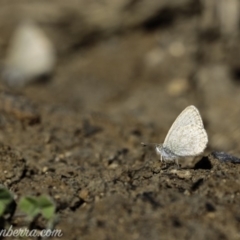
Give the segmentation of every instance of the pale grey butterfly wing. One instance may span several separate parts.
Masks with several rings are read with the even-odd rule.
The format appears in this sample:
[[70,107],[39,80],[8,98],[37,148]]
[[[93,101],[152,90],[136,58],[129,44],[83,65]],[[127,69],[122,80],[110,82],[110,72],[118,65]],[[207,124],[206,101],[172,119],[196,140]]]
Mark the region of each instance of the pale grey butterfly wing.
[[179,115],[171,127],[163,143],[163,147],[168,149],[174,154],[181,157],[188,156],[194,156],[198,155],[203,152],[206,147],[208,140],[207,134],[204,128],[202,120],[199,112],[195,106],[189,106]]
[[179,127],[174,133],[174,138],[170,138],[169,142],[165,143],[163,147],[168,149],[174,154],[180,157],[195,156],[196,156],[202,153],[206,147],[208,140],[208,138],[206,132],[203,128],[196,125],[189,124],[189,125]]
[[176,130],[177,129],[182,126],[185,126],[190,124],[197,125],[203,127],[203,123],[199,112],[197,108],[195,106],[191,105],[186,108],[181,112],[172,125],[164,141],[163,145],[165,145],[165,143],[169,142],[170,139],[174,138],[174,134]]

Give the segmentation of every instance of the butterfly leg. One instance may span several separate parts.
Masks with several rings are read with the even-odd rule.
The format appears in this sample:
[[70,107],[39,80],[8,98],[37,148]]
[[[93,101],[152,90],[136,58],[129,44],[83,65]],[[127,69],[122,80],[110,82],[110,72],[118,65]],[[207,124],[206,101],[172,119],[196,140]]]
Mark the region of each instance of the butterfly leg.
[[162,164],[164,161],[164,167],[163,165],[164,169],[167,165],[166,162],[162,156],[162,154],[160,160]]
[[178,160],[179,159],[175,159],[174,162],[177,164],[178,170],[180,167]]

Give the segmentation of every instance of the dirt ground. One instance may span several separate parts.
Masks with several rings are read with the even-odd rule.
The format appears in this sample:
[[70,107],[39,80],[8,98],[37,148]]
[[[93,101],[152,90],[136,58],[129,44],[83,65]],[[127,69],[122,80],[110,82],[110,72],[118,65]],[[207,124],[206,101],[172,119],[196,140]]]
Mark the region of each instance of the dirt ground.
[[[51,196],[56,202],[59,221],[56,228],[61,229],[64,235],[61,239],[133,239],[137,240],[150,239],[240,239],[240,165],[231,162],[223,163],[210,154],[214,151],[222,151],[240,158],[240,44],[239,27],[235,28],[230,19],[233,14],[224,17],[220,14],[214,15],[223,1],[193,1],[187,0],[161,1],[149,0],[135,1],[131,0],[111,1],[65,1],[61,0],[45,1],[27,1],[23,0],[7,1],[0,0],[0,56],[3,63],[10,36],[20,19],[29,18],[35,20],[47,34],[56,47],[58,60],[53,76],[47,82],[30,84],[22,88],[9,88],[1,80],[0,87],[0,154],[1,184],[8,187],[15,195],[17,201],[21,196],[47,194]],[[141,142],[162,142],[175,118],[187,105],[196,105],[201,113],[209,138],[209,143],[202,159],[190,168],[179,168],[175,165],[163,166],[153,148],[143,148]],[[19,222],[15,227],[22,227]]]

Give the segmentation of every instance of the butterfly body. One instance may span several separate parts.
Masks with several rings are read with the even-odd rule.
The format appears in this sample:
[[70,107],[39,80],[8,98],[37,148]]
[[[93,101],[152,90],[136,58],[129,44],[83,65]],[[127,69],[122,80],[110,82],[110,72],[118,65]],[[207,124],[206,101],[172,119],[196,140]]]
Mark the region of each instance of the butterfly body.
[[156,146],[156,152],[159,156],[160,154],[160,160],[163,161],[173,161],[179,158],[180,157],[176,155],[167,148],[165,147],[161,144],[160,144]]

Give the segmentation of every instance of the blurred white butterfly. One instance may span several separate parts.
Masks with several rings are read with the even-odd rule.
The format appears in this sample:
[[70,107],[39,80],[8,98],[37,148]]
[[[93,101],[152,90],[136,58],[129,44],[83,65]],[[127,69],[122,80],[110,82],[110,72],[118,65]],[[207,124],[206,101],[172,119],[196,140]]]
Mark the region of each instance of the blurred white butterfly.
[[[174,122],[171,127],[165,139],[163,144],[156,144],[156,150],[157,154],[161,156],[160,159],[162,161],[175,161],[178,165],[178,160],[182,158],[190,157],[194,157],[200,155],[205,149],[207,145],[208,141],[208,137],[203,125],[203,123],[199,112],[196,107],[191,105],[184,109]],[[142,143],[144,145],[148,145],[143,143]]]

